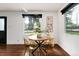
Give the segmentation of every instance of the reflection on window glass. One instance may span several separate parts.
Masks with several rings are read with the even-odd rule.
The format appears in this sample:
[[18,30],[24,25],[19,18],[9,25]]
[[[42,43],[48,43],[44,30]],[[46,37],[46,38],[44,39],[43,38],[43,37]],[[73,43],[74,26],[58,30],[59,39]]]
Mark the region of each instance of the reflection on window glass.
[[4,19],[1,18],[0,21],[0,31],[4,31]]
[[65,16],[65,23],[66,33],[72,34],[79,35],[79,5],[78,5],[73,8],[69,10],[64,14]]

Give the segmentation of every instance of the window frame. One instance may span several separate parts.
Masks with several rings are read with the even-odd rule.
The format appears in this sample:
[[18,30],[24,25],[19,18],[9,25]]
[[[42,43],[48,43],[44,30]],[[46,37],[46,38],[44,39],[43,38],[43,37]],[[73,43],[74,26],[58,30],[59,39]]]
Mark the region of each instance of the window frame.
[[[23,18],[31,16],[31,17],[40,18],[42,19],[42,14],[22,14]],[[23,31],[29,33],[30,32],[34,30],[32,30],[30,31],[29,28],[28,30],[24,31],[26,30]],[[41,29],[41,24],[39,19],[40,27],[40,31]],[[25,22],[24,21],[24,23],[25,23]],[[25,27],[25,24],[24,25]],[[24,29],[25,29],[25,28],[24,27]]]

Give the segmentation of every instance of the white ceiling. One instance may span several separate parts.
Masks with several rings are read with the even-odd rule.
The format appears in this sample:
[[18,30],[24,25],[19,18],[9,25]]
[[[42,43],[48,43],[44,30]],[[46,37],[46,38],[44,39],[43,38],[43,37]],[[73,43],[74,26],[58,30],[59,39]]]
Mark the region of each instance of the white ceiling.
[[23,11],[21,10],[28,11],[26,10],[33,11],[58,11],[62,6],[66,4],[67,3],[0,3],[0,11]]

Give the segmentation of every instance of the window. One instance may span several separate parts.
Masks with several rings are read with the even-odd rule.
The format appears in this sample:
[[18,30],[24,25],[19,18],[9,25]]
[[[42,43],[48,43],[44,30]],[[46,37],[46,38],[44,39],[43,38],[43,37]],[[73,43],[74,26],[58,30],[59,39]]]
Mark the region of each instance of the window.
[[70,34],[79,35],[79,5],[76,5],[76,6],[72,8],[65,13],[64,12],[65,20],[65,25],[66,33]]
[[24,29],[25,33],[31,33],[40,32],[40,20],[42,19],[42,15],[38,14],[37,15],[33,14],[28,14],[24,16],[24,20],[25,28]]
[[0,31],[4,31],[4,18],[0,18]]

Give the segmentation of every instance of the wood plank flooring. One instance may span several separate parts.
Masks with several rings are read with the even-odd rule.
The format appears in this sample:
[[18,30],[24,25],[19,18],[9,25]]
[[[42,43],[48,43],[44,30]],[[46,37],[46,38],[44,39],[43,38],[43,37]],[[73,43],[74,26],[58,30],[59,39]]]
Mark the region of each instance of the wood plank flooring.
[[25,46],[23,45],[0,45],[0,56],[21,56],[25,55]]
[[[23,45],[0,45],[0,56],[33,56],[31,52],[32,52],[33,49],[29,49],[29,46]],[[48,54],[44,55],[46,54],[38,49],[36,52],[35,50],[34,55],[37,56],[69,56],[69,54],[63,50],[60,46],[56,44],[54,47],[54,48],[50,46],[48,46],[46,47],[47,53]]]

